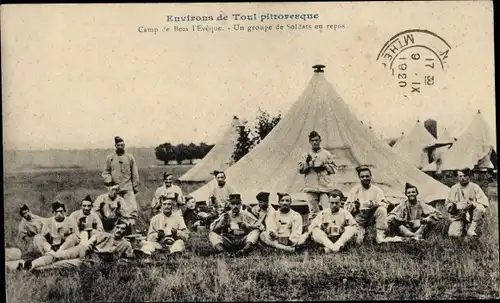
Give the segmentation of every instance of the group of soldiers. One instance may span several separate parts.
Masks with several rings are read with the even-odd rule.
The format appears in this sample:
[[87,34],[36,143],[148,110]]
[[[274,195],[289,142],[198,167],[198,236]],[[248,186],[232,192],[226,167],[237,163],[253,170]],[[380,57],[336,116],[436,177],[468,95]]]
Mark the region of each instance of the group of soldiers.
[[[308,225],[304,224],[302,216],[292,208],[292,196],[288,193],[277,193],[279,206],[276,210],[269,202],[270,193],[262,191],[256,195],[257,205],[250,207],[242,201],[240,194],[227,181],[224,171],[215,171],[216,184],[212,189],[204,207],[198,207],[199,202],[189,196],[184,196],[181,188],[173,183],[173,176],[167,173],[163,176],[164,184],[155,191],[151,204],[153,214],[146,237],[136,237],[134,241],[127,237],[138,233],[135,227],[138,212],[135,195],[138,191],[139,174],[134,157],[125,152],[123,139],[115,137],[116,151],[107,157],[102,176],[109,190],[94,201],[88,196],[81,200],[81,208],[66,217],[66,206],[57,201],[51,205],[53,217],[45,218],[32,214],[25,204],[20,209],[19,237],[31,243],[42,257],[25,261],[21,259],[21,251],[16,248],[6,248],[7,268],[30,270],[45,268],[59,264],[74,266],[86,260],[113,262],[122,259],[148,259],[159,252],[165,252],[173,256],[182,254],[193,228],[188,228],[185,221],[192,227],[205,224],[209,229],[208,239],[216,252],[230,252],[240,255],[248,254],[258,243],[289,252],[299,252],[312,245],[321,246],[326,253],[339,252],[349,242],[362,244],[367,226],[375,225],[375,243],[418,241],[424,240],[430,229],[444,218],[440,211],[420,200],[418,188],[406,182],[404,190],[407,199],[388,212],[389,204],[381,188],[372,183],[372,173],[369,167],[362,166],[355,168],[360,182],[350,190],[346,196],[339,190],[332,187],[336,169],[332,154],[321,147],[321,136],[315,130],[308,135],[312,148],[302,156],[298,166],[299,173],[305,176],[304,190],[309,196],[309,208]],[[448,236],[462,239],[479,237],[475,230],[487,212],[489,200],[478,185],[470,181],[471,170],[467,168],[458,172],[458,182],[450,190],[445,206],[451,220]],[[137,240],[137,248],[130,243]]]

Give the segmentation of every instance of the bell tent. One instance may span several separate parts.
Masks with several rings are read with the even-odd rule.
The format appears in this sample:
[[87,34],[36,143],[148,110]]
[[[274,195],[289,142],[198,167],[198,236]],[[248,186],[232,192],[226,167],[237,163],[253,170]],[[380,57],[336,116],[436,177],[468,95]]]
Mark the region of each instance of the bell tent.
[[493,170],[494,166],[490,159],[493,152],[496,152],[496,138],[494,133],[484,119],[479,110],[467,128],[449,150],[444,153],[433,162],[425,166],[422,170],[430,172],[437,171],[454,171],[467,167],[473,169],[476,165],[480,168],[489,168]]
[[[244,204],[254,204],[255,196],[259,191],[271,192],[271,204],[277,204],[276,192],[289,192],[295,205],[302,205],[307,202],[307,195],[302,192],[305,177],[299,173],[298,164],[301,155],[311,149],[308,136],[311,131],[316,130],[322,137],[321,146],[331,152],[338,168],[334,177],[335,187],[347,195],[348,191],[359,182],[355,167],[365,164],[371,168],[373,175],[372,182],[380,187],[389,201],[397,205],[404,197],[404,183],[409,182],[418,186],[421,198],[427,202],[445,199],[449,188],[430,177],[394,153],[391,148],[372,131],[360,121],[327,80],[324,74],[324,65],[315,65],[313,75],[304,91],[288,112],[262,142],[236,163],[226,170],[227,181],[240,193]],[[211,188],[216,185],[215,179],[190,194],[198,201],[207,200]]]
[[427,153],[425,149],[426,147],[431,146],[435,144],[436,140],[417,119],[417,122],[406,136],[402,137],[393,147],[394,152],[398,154],[407,160],[411,164],[420,169],[424,166],[429,163]]
[[206,182],[214,178],[212,173],[215,169],[224,170],[233,164],[232,156],[238,135],[237,128],[240,123],[238,118],[234,116],[231,123],[224,132],[214,146],[204,158],[178,179],[182,182]]

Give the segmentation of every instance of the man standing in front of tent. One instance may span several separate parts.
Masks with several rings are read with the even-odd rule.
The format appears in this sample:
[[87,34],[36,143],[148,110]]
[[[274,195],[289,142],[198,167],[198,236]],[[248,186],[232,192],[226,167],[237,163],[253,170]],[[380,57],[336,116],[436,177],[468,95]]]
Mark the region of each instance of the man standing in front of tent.
[[138,191],[138,186],[139,178],[138,167],[134,157],[130,154],[125,152],[125,143],[123,139],[118,136],[114,138],[116,151],[107,156],[105,165],[102,174],[104,181],[107,186],[114,183],[118,184],[121,190],[120,194],[123,198],[126,204],[126,208],[130,210],[130,215],[132,218],[131,223],[131,229],[133,232],[138,209],[135,195]]
[[458,172],[458,179],[459,183],[455,184],[450,190],[446,203],[447,211],[450,213],[451,221],[448,232],[448,236],[458,238],[462,236],[465,231],[467,236],[472,238],[477,237],[476,228],[479,222],[483,219],[487,209],[489,206],[489,200],[478,185],[470,181],[470,175],[471,171],[468,167]]
[[333,176],[335,173],[335,164],[331,153],[321,147],[321,137],[316,131],[312,131],[309,135],[309,143],[311,144],[312,150],[303,154],[299,163],[299,172],[305,176],[305,184],[303,191],[309,195],[309,220],[312,220],[320,210],[319,204],[324,209],[329,208],[329,200],[328,193],[333,190]]

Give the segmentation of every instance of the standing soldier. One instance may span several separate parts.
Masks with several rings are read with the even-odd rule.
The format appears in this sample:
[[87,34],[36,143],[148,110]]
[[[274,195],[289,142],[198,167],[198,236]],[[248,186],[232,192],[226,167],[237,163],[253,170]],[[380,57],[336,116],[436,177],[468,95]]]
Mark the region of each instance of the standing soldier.
[[97,213],[92,210],[93,205],[92,204],[93,202],[88,194],[81,202],[81,209],[73,212],[70,217],[78,223],[80,234],[80,241],[87,241],[91,237],[99,232],[104,232],[103,225]]
[[173,184],[173,178],[172,174],[166,172],[163,174],[164,184],[156,189],[151,203],[151,207],[154,215],[160,211],[161,207],[160,197],[165,196],[169,193],[175,193],[177,196],[176,200],[173,206],[173,214],[179,214],[182,216],[186,201],[183,194],[182,189],[178,186]]
[[465,232],[467,236],[473,238],[477,237],[476,229],[479,222],[483,219],[487,209],[489,206],[489,201],[482,189],[476,184],[470,181],[470,175],[471,171],[468,167],[458,172],[458,180],[459,182],[451,187],[446,203],[447,210],[451,216],[451,223],[449,227],[448,234],[450,237],[461,238]]
[[134,157],[125,151],[125,143],[123,139],[118,136],[114,138],[116,151],[108,155],[106,161],[102,174],[105,184],[108,186],[113,183],[120,185],[120,196],[122,196],[125,202],[127,207],[130,211],[132,230],[134,230],[135,222],[137,215],[138,209],[135,195],[138,191],[139,179],[138,167]]
[[333,176],[335,173],[335,164],[331,153],[321,147],[321,137],[316,131],[312,131],[309,135],[309,143],[311,144],[312,150],[303,154],[299,163],[299,172],[305,176],[305,185],[302,192],[308,193],[309,199],[309,220],[312,220],[320,210],[320,204],[324,209],[328,208],[329,201],[328,194],[333,188]]

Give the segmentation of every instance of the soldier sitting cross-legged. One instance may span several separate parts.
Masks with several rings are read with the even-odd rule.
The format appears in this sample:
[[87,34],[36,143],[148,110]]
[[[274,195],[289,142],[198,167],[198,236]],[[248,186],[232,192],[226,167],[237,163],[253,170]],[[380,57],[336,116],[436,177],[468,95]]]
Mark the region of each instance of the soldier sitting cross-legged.
[[161,212],[154,216],[151,220],[147,238],[147,240],[142,242],[140,250],[136,251],[141,257],[150,256],[157,250],[166,250],[171,254],[178,254],[183,252],[185,248],[185,243],[188,239],[189,233],[185,224],[183,217],[174,212],[174,205],[177,201],[177,197],[176,193],[170,192],[160,197],[161,205]]
[[352,240],[356,236],[358,228],[358,224],[350,212],[341,208],[343,193],[339,190],[333,190],[329,195],[330,207],[321,211],[313,220],[310,225],[308,231],[311,236],[313,241],[323,246],[326,252],[338,252],[344,245]]
[[242,209],[242,202],[239,194],[231,194],[229,197],[230,210],[225,212],[221,215],[211,224],[210,229],[209,239],[213,247],[219,252],[234,252],[239,255],[243,255],[249,253],[250,251],[257,242],[259,238],[259,229],[257,225],[257,218],[247,211]]
[[54,216],[46,220],[43,225],[41,232],[34,237],[34,244],[36,249],[43,255],[61,250],[64,250],[79,244],[80,240],[79,235],[79,229],[75,220],[69,217],[66,217],[66,210],[65,205],[57,201],[51,205]]
[[407,197],[407,200],[396,206],[389,214],[387,218],[390,232],[397,234],[405,239],[416,240],[422,240],[425,234],[431,227],[442,219],[442,215],[438,210],[418,199],[418,190],[416,186],[406,183],[405,188],[405,193]]
[[291,195],[283,193],[278,193],[279,201],[279,210],[272,213],[266,220],[266,230],[260,234],[260,238],[266,245],[286,251],[292,252],[299,251],[303,248],[307,235],[302,236],[303,222],[301,215],[290,208],[292,200]]

